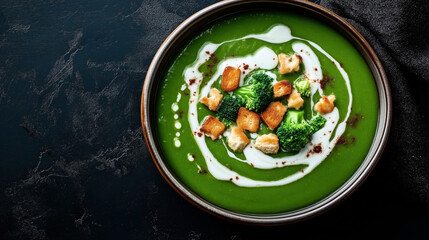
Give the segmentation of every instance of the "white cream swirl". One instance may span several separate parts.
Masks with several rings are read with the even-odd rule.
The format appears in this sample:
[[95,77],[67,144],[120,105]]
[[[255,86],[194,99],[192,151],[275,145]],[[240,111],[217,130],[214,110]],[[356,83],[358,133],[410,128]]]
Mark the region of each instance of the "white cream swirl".
[[[289,28],[283,25],[276,25],[265,33],[248,35],[242,38],[231,40],[219,44],[207,43],[200,49],[197,60],[184,71],[184,78],[190,92],[188,118],[191,129],[195,133],[200,132],[200,124],[198,120],[197,103],[201,97],[207,96],[213,83],[217,80],[225,66],[239,67],[242,72],[241,81],[253,68],[243,68],[242,62],[252,67],[268,70],[276,68],[278,61],[277,56],[270,48],[262,47],[253,54],[238,58],[229,58],[219,63],[217,70],[204,87],[200,90],[203,74],[197,69],[208,60],[210,54],[215,52],[218,47],[229,42],[250,38],[258,39],[270,43],[279,44],[287,42],[293,39],[305,41],[334,62],[344,79],[350,96],[347,114],[343,121],[339,123],[340,116],[337,108],[331,113],[324,115],[327,120],[325,126],[313,135],[312,141],[308,144],[298,153],[292,156],[276,158],[264,154],[250,145],[244,149],[245,160],[240,159],[227,149],[229,156],[235,159],[246,163],[260,169],[269,169],[294,165],[307,165],[301,171],[281,179],[273,181],[264,181],[256,180],[243,176],[221,164],[213,155],[207,145],[205,136],[200,134],[193,135],[204,157],[209,172],[218,180],[230,181],[239,186],[246,187],[259,187],[284,185],[300,179],[317,167],[331,152],[340,136],[345,132],[346,120],[350,115],[352,100],[352,96],[349,77],[337,61],[314,42],[292,36]],[[302,57],[305,70],[304,74],[311,84],[311,100],[313,109],[313,96],[317,91],[322,96],[323,90],[320,85],[323,76],[319,61],[316,55],[309,46],[301,42],[292,44],[293,51]],[[315,154],[313,150],[316,145],[318,150]],[[335,134],[330,142],[329,140],[336,129]]]

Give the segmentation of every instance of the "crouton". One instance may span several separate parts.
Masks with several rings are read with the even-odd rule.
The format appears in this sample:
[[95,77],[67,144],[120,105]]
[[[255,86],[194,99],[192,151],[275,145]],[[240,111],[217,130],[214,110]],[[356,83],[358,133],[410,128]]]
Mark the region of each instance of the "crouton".
[[322,98],[315,104],[314,109],[317,112],[321,114],[324,114],[332,112],[334,109],[334,103],[335,99],[336,99],[334,95],[331,95],[327,97],[326,96],[322,96]]
[[239,110],[237,120],[237,125],[241,128],[250,132],[257,132],[259,125],[260,118],[258,114],[254,112],[250,111],[243,107],[242,106]]
[[242,152],[246,146],[250,143],[250,141],[244,133],[242,129],[239,127],[232,127],[230,135],[228,138],[228,146],[234,151],[238,152]]
[[223,97],[223,96],[219,90],[215,88],[212,88],[210,91],[210,97],[203,97],[200,101],[210,109],[210,110],[215,111],[219,105]]
[[284,115],[287,110],[287,107],[282,104],[282,103],[278,101],[270,104],[266,109],[261,115],[261,117],[271,130],[273,130],[279,125],[282,120]]
[[215,140],[224,132],[225,128],[224,124],[214,117],[212,116],[208,116],[200,128],[201,132],[205,133],[206,136],[211,137],[212,140]]
[[221,81],[222,90],[226,92],[235,90],[239,85],[241,71],[240,69],[228,66],[227,66],[224,70],[222,77],[222,83]]
[[300,93],[299,93],[295,88],[289,96],[288,99],[288,108],[295,108],[296,110],[300,109],[303,105],[304,101],[302,98]]
[[279,148],[279,140],[277,136],[275,134],[271,133],[270,134],[266,134],[259,136],[256,140],[254,147],[259,150],[267,154],[275,154],[278,152]]
[[285,80],[278,82],[274,84],[273,88],[274,92],[274,97],[276,98],[281,97],[287,95],[289,95],[292,91],[292,87],[289,81],[288,80]]
[[296,54],[290,56],[282,53],[278,55],[279,65],[278,64],[279,72],[280,74],[284,74],[289,73],[296,71],[299,71],[301,61],[302,61],[300,56]]

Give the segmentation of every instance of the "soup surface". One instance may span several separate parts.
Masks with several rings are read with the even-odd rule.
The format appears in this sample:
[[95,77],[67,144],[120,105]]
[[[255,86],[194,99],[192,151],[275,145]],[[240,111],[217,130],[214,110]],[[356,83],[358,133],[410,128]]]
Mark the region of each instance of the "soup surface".
[[[295,210],[307,206],[320,200],[332,193],[348,180],[362,163],[371,146],[376,128],[379,104],[376,87],[370,71],[364,60],[353,46],[338,33],[326,25],[309,17],[287,12],[250,12],[220,20],[209,26],[183,48],[177,50],[177,56],[171,64],[157,93],[157,112],[158,120],[157,133],[164,157],[175,173],[189,188],[212,203],[231,210],[249,213],[277,213]],[[292,83],[304,75],[311,81],[311,97],[305,98],[304,104],[305,118],[309,119],[316,114],[313,108],[322,95],[336,95],[335,110],[323,116],[327,119],[325,126],[313,135],[312,142],[298,152],[289,152],[281,151],[273,155],[267,155],[252,147],[253,142],[242,152],[234,152],[228,146],[227,138],[230,131],[225,132],[221,138],[214,141],[200,133],[199,129],[205,118],[209,115],[215,116],[215,112],[200,103],[201,98],[208,95],[210,88],[221,89],[222,74],[225,66],[236,66],[242,71],[240,85],[244,84],[251,72],[263,70],[276,81],[288,80]],[[277,56],[281,53],[297,53],[303,58],[299,71],[287,74],[280,74],[277,68],[278,61]],[[258,132],[246,135],[253,141],[259,135],[272,132],[262,120]],[[323,149],[316,154],[308,154],[316,143]]]

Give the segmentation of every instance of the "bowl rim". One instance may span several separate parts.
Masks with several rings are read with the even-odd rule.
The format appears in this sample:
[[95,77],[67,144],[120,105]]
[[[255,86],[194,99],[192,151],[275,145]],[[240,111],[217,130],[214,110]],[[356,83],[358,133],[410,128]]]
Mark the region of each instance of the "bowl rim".
[[[235,222],[254,225],[281,225],[305,220],[319,215],[336,206],[349,196],[365,181],[376,165],[382,154],[387,143],[391,125],[392,113],[392,104],[390,88],[385,71],[377,55],[365,38],[350,24],[345,20],[333,12],[317,4],[303,0],[225,0],[209,6],[193,14],[179,25],[164,41],[154,56],[147,72],[142,91],[141,104],[141,122],[145,140],[152,158],[158,170],[171,187],[190,203],[211,214],[223,219]],[[379,100],[379,113],[375,136],[368,153],[362,163],[352,176],[336,190],[324,198],[306,207],[296,210],[278,214],[255,214],[236,212],[213,204],[198,195],[183,184],[177,179],[164,162],[156,146],[148,115],[149,93],[151,83],[154,79],[160,62],[169,48],[176,38],[180,37],[180,33],[198,19],[219,9],[234,6],[238,4],[259,3],[266,3],[287,4],[315,12],[344,30],[359,45],[369,58],[365,60],[372,73],[377,89]]]

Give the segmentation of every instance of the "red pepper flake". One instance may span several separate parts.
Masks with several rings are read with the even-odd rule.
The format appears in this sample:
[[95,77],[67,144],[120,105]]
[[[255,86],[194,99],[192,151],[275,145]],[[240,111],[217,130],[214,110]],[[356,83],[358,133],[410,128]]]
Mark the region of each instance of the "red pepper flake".
[[183,114],[183,111],[179,111],[179,118],[182,118]]
[[243,67],[243,69],[247,70],[249,67],[248,63],[247,65],[246,63]]
[[354,114],[356,115],[349,121],[347,121],[345,122],[353,128],[356,127],[357,122],[364,117],[358,113]]
[[318,146],[314,146],[313,151],[313,152],[318,153],[322,152],[322,149],[320,145],[316,145]]
[[208,51],[204,52],[209,55],[212,54]]
[[202,137],[203,134],[200,132],[197,133],[198,137]]
[[284,161],[283,160],[282,165],[285,165],[286,162]]
[[250,163],[251,166],[254,167],[253,163]]
[[348,142],[346,138],[342,137],[338,138],[338,139],[336,143],[337,144],[348,145]]
[[322,152],[322,148],[320,143],[314,146],[313,147],[307,154],[307,158],[308,157],[311,155],[309,154],[320,153]]
[[339,63],[341,68],[343,68],[343,63],[341,62]]
[[316,71],[318,71],[318,69],[316,68],[313,69]]
[[231,181],[233,181],[233,178],[228,179]]
[[302,169],[300,169],[301,173],[304,173],[304,170]]
[[189,84],[190,86],[194,84],[196,81],[196,79],[194,78],[189,80]]
[[243,71],[243,74],[245,74],[245,71]]
[[322,89],[325,89],[327,83],[328,84],[329,84],[330,87],[333,87],[333,81],[335,81],[335,79],[334,78],[330,78],[327,74],[323,74],[323,78],[320,81],[320,85]]
[[354,144],[356,139],[354,138],[356,137],[350,137],[352,138],[348,139],[344,137],[340,137],[340,139],[339,137],[336,143],[337,144],[345,145]]
[[275,60],[275,58],[272,59]]
[[239,180],[239,178],[240,177],[236,176],[236,180]]
[[200,174],[207,174],[207,170],[203,169],[202,171],[201,169],[197,172]]
[[213,54],[212,53],[209,60],[211,60],[211,63],[206,66],[211,69],[215,66],[218,61],[217,57]]
[[300,51],[301,52],[303,52],[302,48]]

